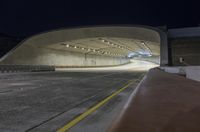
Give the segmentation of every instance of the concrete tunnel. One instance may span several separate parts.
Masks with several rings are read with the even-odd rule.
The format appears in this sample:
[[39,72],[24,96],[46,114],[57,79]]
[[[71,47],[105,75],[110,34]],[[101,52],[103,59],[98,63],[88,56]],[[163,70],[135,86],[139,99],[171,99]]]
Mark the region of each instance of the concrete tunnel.
[[[0,60],[1,68],[7,72],[2,72],[0,80],[1,84],[1,101],[0,105],[2,110],[0,130],[15,131],[56,131],[60,132],[69,131],[75,132],[84,130],[90,132],[96,131],[121,132],[125,130],[128,132],[139,131],[183,131],[200,130],[199,123],[200,112],[198,112],[200,95],[200,89],[199,64],[198,55],[199,57],[200,28],[172,29],[165,32],[153,27],[143,26],[124,26],[100,26],[86,27],[68,28],[49,31],[32,36],[26,39],[20,43]],[[159,60],[160,66],[156,68],[148,67],[149,61],[157,62]],[[133,60],[133,63],[117,67],[112,66],[121,65],[131,62],[132,57],[141,60],[148,60],[144,61]],[[76,67],[100,67],[109,66],[112,67],[96,68],[73,68]],[[37,68],[45,66],[48,69]],[[142,65],[146,68],[144,71]],[[128,66],[128,70],[124,68]],[[153,64],[153,67],[158,66]],[[50,72],[55,70],[57,72]]]
[[60,29],[37,34],[28,38],[23,41],[16,47],[5,55],[1,60],[1,64],[12,65],[45,65],[59,67],[71,67],[104,66],[112,66],[124,64],[130,61],[129,57],[126,56],[131,53],[144,54],[160,60],[160,65],[166,65],[167,56],[163,50],[161,58],[160,57],[160,53],[163,48],[159,45],[166,43],[166,35],[161,31],[155,28],[142,26],[93,26],[95,27],[90,27],[70,28]]

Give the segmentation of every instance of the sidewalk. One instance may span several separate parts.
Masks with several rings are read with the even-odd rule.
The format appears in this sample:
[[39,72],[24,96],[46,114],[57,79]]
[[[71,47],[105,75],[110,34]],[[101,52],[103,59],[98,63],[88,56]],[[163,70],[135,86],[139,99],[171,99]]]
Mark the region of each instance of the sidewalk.
[[164,72],[156,68],[150,70],[146,77],[140,85],[136,93],[131,95],[130,100],[126,105],[120,116],[117,117],[117,121],[114,122],[109,130],[111,132],[172,132],[199,132],[200,130],[200,84],[199,82],[187,79],[184,77]]

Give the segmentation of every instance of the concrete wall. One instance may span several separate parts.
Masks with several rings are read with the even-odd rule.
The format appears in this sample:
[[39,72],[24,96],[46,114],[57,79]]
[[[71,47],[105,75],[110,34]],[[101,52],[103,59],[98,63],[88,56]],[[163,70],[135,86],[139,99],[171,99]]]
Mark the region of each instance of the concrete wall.
[[39,48],[28,45],[24,45],[20,47],[19,47],[14,51],[12,52],[17,52],[16,54],[14,53],[12,54],[7,58],[2,61],[1,64],[5,64],[26,65],[46,65],[65,66],[107,66],[124,64],[129,62],[129,59],[117,57],[103,56],[89,54],[85,57],[86,56],[82,53],[66,51],[49,49],[43,48]]
[[192,28],[187,28],[171,29],[168,31],[169,49],[169,62],[171,66],[196,66],[200,65],[200,27],[190,27]]
[[[190,65],[196,66],[200,65],[200,37],[197,37],[193,38],[179,38],[173,39],[170,41],[171,57],[171,64],[174,66],[192,66]],[[179,60],[182,58],[183,62]]]
[[188,28],[184,28],[170,29],[168,31],[168,37],[171,38],[176,38],[191,37],[199,37],[200,35],[200,27],[186,27]]
[[156,64],[160,65],[160,56],[152,56],[150,57],[136,57],[132,59],[147,61],[152,62]]

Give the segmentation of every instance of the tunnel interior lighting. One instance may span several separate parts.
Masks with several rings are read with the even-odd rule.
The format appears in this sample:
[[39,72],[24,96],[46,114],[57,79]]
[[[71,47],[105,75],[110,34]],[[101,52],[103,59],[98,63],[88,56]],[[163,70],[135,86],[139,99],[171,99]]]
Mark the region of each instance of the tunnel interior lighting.
[[[89,52],[90,53],[91,52],[95,53],[95,52],[99,54],[105,55],[109,55],[118,56],[121,54],[113,53],[108,51],[104,51],[100,49],[102,48],[98,49],[90,48],[87,48],[80,46],[75,45],[65,44],[65,47],[70,48],[78,49],[83,50],[85,50]],[[112,42],[110,42],[106,40],[99,38],[99,40],[103,41],[101,42],[105,42],[105,43],[113,46],[116,47],[123,49],[127,47],[116,44]]]
[[114,43],[104,39],[100,38],[98,39],[105,43],[109,45],[114,46],[116,47],[124,50],[124,49],[132,51],[133,50],[128,47],[123,45],[115,44]]

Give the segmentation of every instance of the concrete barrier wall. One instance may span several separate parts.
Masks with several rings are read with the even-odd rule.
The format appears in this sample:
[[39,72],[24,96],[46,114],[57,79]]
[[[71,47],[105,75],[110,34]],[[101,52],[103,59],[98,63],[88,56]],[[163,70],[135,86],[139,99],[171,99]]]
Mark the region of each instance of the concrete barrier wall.
[[0,65],[0,73],[7,73],[22,72],[39,72],[44,71],[42,72],[49,71],[55,71],[55,67],[53,66],[35,65],[37,66],[33,65]]
[[149,57],[136,57],[132,59],[139,60],[140,60],[152,62],[156,64],[160,65],[160,56],[153,56]]
[[174,66],[172,67],[161,67],[159,68],[165,71],[165,72],[179,74],[184,75],[187,77],[185,78],[191,79],[196,81],[200,81],[200,66],[176,66],[176,67]]
[[24,45],[19,47],[14,51],[13,52],[15,53],[8,55],[10,56],[6,58],[0,63],[2,64],[6,64],[25,65],[44,65],[63,66],[104,66],[119,65],[130,62],[129,61],[129,59],[120,57],[103,56],[91,54],[87,54],[85,57],[85,54],[76,52],[66,51],[58,50],[43,48],[39,48],[29,45]]

